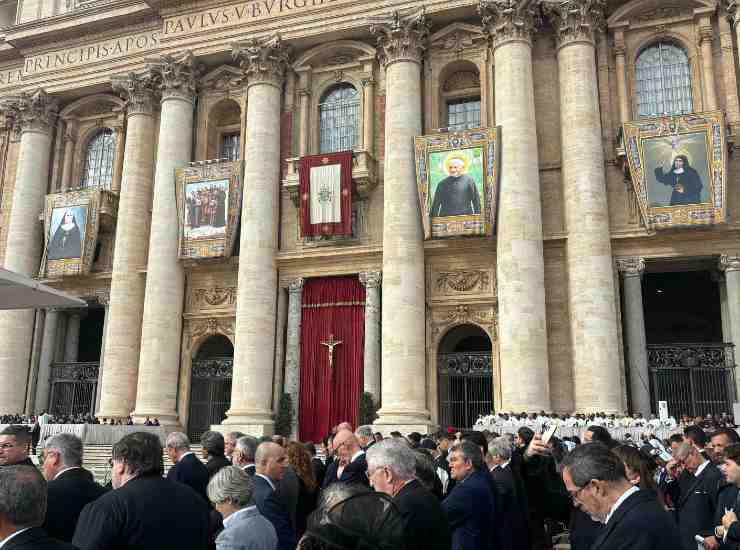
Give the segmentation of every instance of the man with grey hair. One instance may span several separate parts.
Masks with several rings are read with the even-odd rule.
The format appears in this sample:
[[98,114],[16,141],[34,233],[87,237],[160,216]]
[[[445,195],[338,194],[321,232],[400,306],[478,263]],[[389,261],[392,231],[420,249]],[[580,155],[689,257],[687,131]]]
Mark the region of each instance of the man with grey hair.
[[246,435],[239,431],[233,431],[231,432],[227,432],[224,436],[224,451],[225,457],[233,463],[232,457],[235,446],[238,439]]
[[369,449],[374,443],[374,437],[373,430],[372,426],[368,425],[364,425],[358,427],[355,432],[355,435],[358,440],[361,447],[365,450]]
[[50,536],[66,542],[71,542],[82,510],[88,503],[95,500],[105,493],[104,489],[94,481],[92,473],[82,467],[83,449],[82,441],[77,436],[67,433],[59,433],[46,440],[42,453],[41,466],[43,474],[48,482],[48,504],[44,527]]
[[72,545],[51,538],[41,526],[43,522],[47,504],[46,483],[37,469],[31,466],[9,466],[0,469],[0,547],[6,550],[75,550]]
[[215,540],[217,550],[276,550],[278,543],[277,535],[274,526],[259,511],[253,499],[254,485],[252,477],[236,466],[229,466],[220,470],[210,481],[207,488],[209,499],[217,511],[222,515],[224,529]]
[[206,490],[209,478],[208,471],[206,467],[190,449],[190,441],[186,434],[179,432],[172,432],[167,436],[166,443],[166,453],[174,465],[169,471],[167,475],[167,479],[184,484],[192,488],[207,501],[207,497]]
[[232,463],[245,471],[248,475],[252,476],[256,474],[255,463],[255,456],[258,443],[256,438],[249,436],[242,436],[237,439],[232,456]]
[[498,518],[499,525],[506,527],[497,530],[498,544],[499,550],[524,550],[529,548],[526,497],[516,489],[522,485],[517,483],[516,476],[510,465],[512,453],[512,442],[508,438],[499,437],[494,439],[489,443],[488,450],[492,466],[490,470],[496,493],[496,503],[500,511]]
[[405,523],[404,536],[406,543],[406,550],[449,550],[451,542],[449,523],[436,497],[415,478],[416,453],[404,441],[395,439],[389,439],[375,444],[367,451],[368,477],[370,484],[376,491],[385,493],[391,497],[401,513]]

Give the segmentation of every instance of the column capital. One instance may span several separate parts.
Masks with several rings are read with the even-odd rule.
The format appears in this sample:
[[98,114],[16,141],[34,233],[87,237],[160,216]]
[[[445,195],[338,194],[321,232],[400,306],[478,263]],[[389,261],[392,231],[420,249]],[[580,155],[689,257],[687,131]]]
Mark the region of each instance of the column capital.
[[244,75],[247,79],[248,85],[263,83],[273,85],[281,88],[285,78],[285,73],[290,57],[289,49],[282,41],[280,35],[276,33],[269,37],[261,39],[254,38],[246,42],[232,44],[232,57],[240,66]]
[[494,48],[509,41],[524,41],[531,44],[532,33],[540,21],[539,13],[535,3],[527,0],[480,0],[477,10],[481,18],[483,31],[488,37]]
[[719,269],[724,272],[740,271],[740,254],[724,254],[720,256],[719,263]]
[[149,115],[154,114],[155,104],[158,97],[157,88],[154,76],[150,71],[141,74],[131,73],[113,76],[111,80],[113,91],[119,94],[126,100],[127,116],[135,114],[145,114]]
[[425,11],[422,9],[411,14],[401,15],[399,11],[395,11],[388,15],[371,18],[370,33],[377,36],[377,55],[379,63],[386,67],[390,64],[397,61],[405,61],[421,63],[426,50],[429,34],[430,24],[426,17]]
[[305,279],[300,277],[288,282],[287,289],[291,294],[296,293],[302,293],[303,287]]
[[360,282],[367,288],[376,288],[381,285],[382,277],[382,272],[378,271],[370,271],[366,272],[359,272],[359,278]]
[[182,99],[193,103],[197,91],[198,79],[202,71],[202,67],[196,64],[192,51],[188,50],[178,55],[161,55],[157,61],[148,64],[147,68],[156,79],[158,87],[162,95],[162,101],[172,98]]
[[727,18],[732,25],[736,25],[740,16],[740,11],[738,11],[738,0],[723,0],[722,5],[724,7],[727,14]]
[[0,107],[20,130],[21,132],[30,131],[45,133],[51,133],[57,118],[59,105],[58,100],[46,93],[44,89],[38,89],[31,93],[22,92],[18,95],[4,99]]
[[627,258],[620,258],[616,260],[616,266],[619,272],[625,277],[631,277],[642,276],[645,268],[645,260],[641,257],[629,257]]
[[605,24],[605,0],[563,0],[563,1],[543,3],[543,9],[546,16],[550,18],[555,31],[559,48],[569,43],[586,41],[593,43],[595,39],[595,33],[602,30]]

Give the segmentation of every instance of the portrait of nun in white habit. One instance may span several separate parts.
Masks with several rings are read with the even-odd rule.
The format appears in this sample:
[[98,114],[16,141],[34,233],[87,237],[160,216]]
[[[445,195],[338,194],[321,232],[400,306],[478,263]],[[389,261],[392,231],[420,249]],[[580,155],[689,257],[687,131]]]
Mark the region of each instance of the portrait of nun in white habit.
[[51,260],[64,259],[80,258],[81,254],[82,232],[78,224],[77,217],[75,210],[82,210],[80,207],[66,209],[59,223],[54,231],[53,236],[49,243],[47,259]]

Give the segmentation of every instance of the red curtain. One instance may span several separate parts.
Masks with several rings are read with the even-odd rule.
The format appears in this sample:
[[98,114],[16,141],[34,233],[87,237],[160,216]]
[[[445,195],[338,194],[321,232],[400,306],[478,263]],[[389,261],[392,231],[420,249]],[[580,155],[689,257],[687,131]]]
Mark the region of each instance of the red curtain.
[[[334,278],[309,279],[303,286],[302,306],[300,365],[299,436],[301,441],[318,441],[329,433],[332,427],[345,420],[356,425],[359,398],[363,383],[364,317],[365,288],[356,277],[338,277]],[[328,341],[331,336],[342,343],[334,347],[333,366],[330,370],[328,348],[320,343]]]
[[[342,152],[332,153],[302,157],[299,166],[299,188],[301,200],[299,213],[302,236],[334,235],[351,235],[352,231],[351,223],[352,213],[352,164],[353,154],[351,150]],[[311,224],[310,217],[310,173],[312,167],[339,163],[341,172],[341,180],[340,184],[341,192],[341,222],[337,223],[317,224]]]

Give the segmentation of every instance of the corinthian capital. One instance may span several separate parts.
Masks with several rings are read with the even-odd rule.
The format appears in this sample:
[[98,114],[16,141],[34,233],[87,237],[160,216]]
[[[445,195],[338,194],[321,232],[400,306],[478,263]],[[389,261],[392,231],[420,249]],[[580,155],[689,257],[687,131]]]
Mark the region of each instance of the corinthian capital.
[[736,254],[730,254],[728,255],[721,255],[719,263],[719,269],[724,272],[733,271],[740,271],[740,255]]
[[619,272],[623,274],[626,277],[631,277],[640,276],[643,274],[645,267],[644,259],[640,257],[630,257],[628,258],[621,258],[616,260],[616,266]]
[[604,14],[606,5],[604,0],[549,0],[543,3],[544,12],[552,22],[559,45],[564,45],[570,42],[579,41],[586,41],[593,42],[595,33],[601,30],[605,24],[605,18]]
[[127,103],[127,113],[129,116],[133,114],[152,114],[159,94],[154,76],[149,70],[147,72],[139,74],[131,73],[114,76],[111,80],[113,91],[122,96]]
[[737,24],[739,14],[738,9],[738,0],[723,0],[722,4],[724,5],[727,15],[728,20],[734,25]]
[[232,44],[232,58],[238,62],[249,84],[264,83],[282,87],[285,75],[285,71],[289,61],[289,48],[283,44],[279,33],[265,39],[253,39],[247,42]]
[[41,88],[29,94],[24,92],[17,96],[10,97],[3,100],[0,106],[10,120],[22,131],[31,131],[47,133],[51,132],[58,114],[58,100],[49,95]]
[[494,47],[511,40],[517,40],[531,42],[531,35],[539,21],[539,12],[536,8],[536,4],[530,0],[480,0],[478,12],[481,17],[483,31],[488,37]]
[[390,15],[371,18],[370,32],[377,36],[377,54],[379,62],[385,66],[396,61],[410,61],[420,63],[427,47],[430,24],[423,9],[415,13],[403,16],[396,10]]
[[366,272],[359,272],[359,278],[360,282],[367,288],[379,287],[381,283],[382,279],[382,272],[378,271],[370,271]]
[[192,102],[197,92],[197,80],[202,72],[202,68],[196,64],[195,59],[191,51],[187,51],[177,56],[163,55],[158,60],[147,65],[148,69],[157,82],[157,86],[161,91],[163,99],[172,98],[180,98]]

